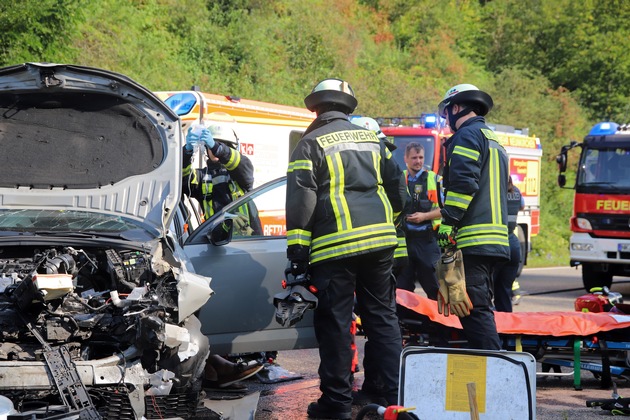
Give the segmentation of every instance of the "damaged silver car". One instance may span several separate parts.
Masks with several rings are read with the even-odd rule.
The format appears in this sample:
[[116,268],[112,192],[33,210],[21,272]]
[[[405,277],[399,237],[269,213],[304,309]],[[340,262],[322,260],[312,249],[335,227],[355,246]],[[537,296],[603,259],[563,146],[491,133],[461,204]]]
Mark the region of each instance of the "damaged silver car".
[[181,190],[181,130],[177,115],[145,88],[117,73],[81,66],[29,63],[0,69],[0,323],[0,395],[12,400],[15,418],[191,418],[197,406],[208,342],[195,315],[212,294],[210,279],[196,274],[177,241],[168,231],[179,202]]

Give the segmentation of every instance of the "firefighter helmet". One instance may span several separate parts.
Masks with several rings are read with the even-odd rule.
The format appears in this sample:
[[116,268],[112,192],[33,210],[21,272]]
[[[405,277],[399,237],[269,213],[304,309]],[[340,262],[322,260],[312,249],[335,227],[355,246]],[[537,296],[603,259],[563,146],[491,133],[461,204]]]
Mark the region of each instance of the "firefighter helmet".
[[233,128],[230,124],[224,124],[215,122],[211,122],[208,127],[208,129],[211,133],[214,140],[220,141],[229,146],[237,149],[239,141],[237,136]]
[[313,89],[311,93],[303,100],[308,110],[315,112],[324,104],[334,104],[339,105],[345,109],[348,114],[352,113],[355,109],[358,103],[353,90],[348,83],[340,79],[330,78],[319,82]]
[[381,130],[379,125],[373,118],[367,117],[355,116],[350,118],[350,122],[358,126],[372,131],[376,133],[379,139],[386,139],[387,137]]
[[438,107],[440,116],[445,116],[445,110],[450,106],[456,104],[468,104],[474,107],[476,113],[481,116],[485,116],[493,107],[493,101],[490,95],[480,90],[475,86],[471,84],[459,84],[449,89],[440,103]]

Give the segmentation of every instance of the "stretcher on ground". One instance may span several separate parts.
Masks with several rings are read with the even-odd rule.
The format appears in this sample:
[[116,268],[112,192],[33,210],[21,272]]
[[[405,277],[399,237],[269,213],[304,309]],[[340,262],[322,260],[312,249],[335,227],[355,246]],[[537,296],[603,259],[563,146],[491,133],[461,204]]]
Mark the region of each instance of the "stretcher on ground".
[[[588,370],[601,380],[601,387],[611,387],[613,376],[630,379],[630,315],[607,312],[598,313],[570,311],[550,311],[548,312],[515,312],[511,313],[495,312],[497,330],[504,344],[504,349],[531,353],[542,366],[542,372],[536,372],[537,376],[563,376],[572,375],[575,389],[581,389],[581,370]],[[411,292],[398,289],[397,294],[397,304],[402,331],[407,345],[426,345],[442,347],[466,347],[459,318],[455,316],[446,317],[438,313],[436,302]],[[561,366],[572,369],[567,373],[562,373]]]

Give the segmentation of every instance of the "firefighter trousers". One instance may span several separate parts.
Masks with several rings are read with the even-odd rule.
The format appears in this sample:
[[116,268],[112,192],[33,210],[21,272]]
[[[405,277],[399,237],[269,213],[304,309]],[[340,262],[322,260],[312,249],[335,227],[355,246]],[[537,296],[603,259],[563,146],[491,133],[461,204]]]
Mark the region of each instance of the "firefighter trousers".
[[350,408],[352,403],[350,369],[352,361],[351,340],[351,328],[355,291],[357,308],[361,315],[362,325],[370,344],[365,356],[364,367],[365,381],[378,381],[382,387],[381,392],[385,398],[393,403],[397,401],[398,389],[400,354],[402,350],[402,340],[396,311],[395,292],[395,280],[391,272],[392,268],[393,249],[390,249],[318,264],[311,267],[311,281],[318,289],[318,304],[314,314],[314,327],[319,346],[320,363],[319,370],[321,397],[318,403],[334,409],[343,409]]
[[474,349],[495,350],[500,350],[501,345],[497,331],[494,316],[491,291],[492,281],[492,275],[494,267],[497,263],[496,257],[476,255],[464,254],[464,268],[466,283],[466,290],[473,305],[473,308],[469,316],[460,318],[464,334],[469,344],[469,347]]

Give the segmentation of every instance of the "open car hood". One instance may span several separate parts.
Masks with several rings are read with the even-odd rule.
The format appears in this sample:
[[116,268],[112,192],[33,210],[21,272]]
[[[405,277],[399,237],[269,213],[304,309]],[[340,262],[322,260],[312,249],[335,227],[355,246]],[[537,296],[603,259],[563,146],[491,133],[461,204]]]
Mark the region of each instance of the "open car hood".
[[151,92],[125,76],[100,69],[71,65],[28,63],[0,69],[0,181],[0,207],[10,209],[78,210],[125,217],[162,231],[169,224],[181,191],[181,153],[182,135],[178,116]]

